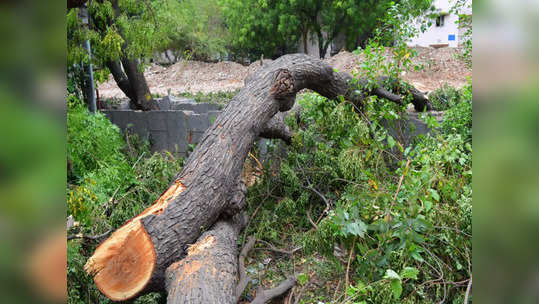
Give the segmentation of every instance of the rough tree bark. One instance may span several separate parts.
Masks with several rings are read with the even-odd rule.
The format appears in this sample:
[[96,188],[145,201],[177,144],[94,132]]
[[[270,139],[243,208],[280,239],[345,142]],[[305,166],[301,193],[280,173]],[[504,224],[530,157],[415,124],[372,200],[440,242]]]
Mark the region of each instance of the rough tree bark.
[[240,229],[244,226],[246,220],[241,216],[236,216],[232,219],[219,221],[208,231],[202,234],[198,241],[187,249],[187,257],[169,266],[166,271],[166,288],[168,292],[167,304],[191,303],[204,303],[227,304],[237,303],[235,294],[236,290],[237,264],[237,240]]
[[131,85],[127,76],[122,69],[121,62],[118,60],[114,61],[108,61],[106,64],[118,86],[122,91],[130,100],[134,98],[132,90]]
[[133,59],[123,58],[121,61],[128,79],[131,89],[132,94],[130,98],[134,108],[146,111],[159,109],[156,101],[152,97],[143,72],[139,70],[138,60]]
[[[367,92],[359,92],[349,86],[350,75],[335,72],[332,67],[320,60],[303,54],[284,55],[260,69],[247,79],[244,87],[230,102],[208,130],[204,134],[199,144],[169,187],[151,206],[120,228],[98,247],[85,266],[85,270],[94,276],[94,281],[103,294],[114,300],[126,300],[147,291],[180,288],[185,293],[187,288],[206,288],[198,279],[187,285],[181,285],[178,279],[172,280],[166,285],[165,274],[170,265],[183,259],[187,255],[187,259],[168,271],[181,277],[181,272],[185,273],[186,263],[192,266],[197,259],[193,254],[189,257],[188,245],[194,242],[220,218],[233,215],[243,208],[245,200],[245,187],[241,181],[241,173],[244,162],[253,143],[261,133],[282,123],[277,113],[292,109],[297,91],[307,88],[333,99],[341,95],[352,101],[361,100]],[[223,297],[229,297],[229,291],[221,290]],[[206,243],[204,237],[199,240],[199,247]],[[222,232],[213,235],[218,241]],[[211,275],[213,268],[207,268]],[[275,134],[287,134],[283,131]],[[230,227],[221,229],[230,231]]]

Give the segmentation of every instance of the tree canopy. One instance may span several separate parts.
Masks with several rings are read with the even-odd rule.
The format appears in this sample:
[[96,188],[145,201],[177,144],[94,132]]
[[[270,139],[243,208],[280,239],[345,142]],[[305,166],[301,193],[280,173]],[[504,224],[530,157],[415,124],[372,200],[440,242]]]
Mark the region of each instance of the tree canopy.
[[430,7],[432,0],[410,0],[396,1],[384,0],[380,1],[374,0],[357,1],[349,0],[331,1],[326,0],[221,0],[224,14],[232,35],[232,45],[237,49],[242,49],[256,56],[262,53],[270,57],[280,55],[280,50],[286,50],[296,48],[301,38],[317,41],[321,58],[326,54],[330,44],[342,34],[347,49],[352,50],[365,43],[367,39],[371,37],[375,29],[384,25],[386,14],[393,8],[397,8],[401,17],[417,16]]

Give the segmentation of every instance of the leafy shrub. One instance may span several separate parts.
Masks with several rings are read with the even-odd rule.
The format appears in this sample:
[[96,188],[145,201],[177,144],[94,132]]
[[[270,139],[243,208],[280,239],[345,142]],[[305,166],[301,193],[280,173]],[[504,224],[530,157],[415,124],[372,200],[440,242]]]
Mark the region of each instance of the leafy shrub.
[[445,133],[454,133],[459,134],[466,140],[470,140],[472,136],[472,86],[471,81],[459,91],[460,97],[460,101],[453,106],[444,113],[444,119],[442,124],[442,128]]
[[[448,117],[438,132],[417,139],[415,143],[406,149],[382,127],[381,120],[401,118],[402,108],[374,97],[366,101],[366,112],[359,114],[351,104],[326,99],[316,94],[304,94],[296,100],[302,107],[299,121],[288,119],[289,125],[295,132],[292,147],[281,161],[279,175],[267,173],[261,182],[249,189],[248,206],[251,210],[262,207],[257,213],[256,225],[249,230],[264,240],[277,243],[289,242],[303,247],[304,257],[322,254],[332,260],[336,254],[335,247],[346,248],[346,260],[353,249],[356,258],[351,259],[351,285],[346,287],[347,296],[359,303],[426,303],[442,301],[462,301],[466,283],[459,283],[458,288],[449,289],[444,282],[468,282],[471,253],[471,143],[467,139],[471,134],[471,125],[467,123],[471,116],[471,96],[465,88],[461,93],[463,100],[447,111]],[[318,295],[317,300],[331,300],[332,293],[325,298]],[[334,268],[335,275],[343,274]]]
[[101,113],[90,114],[88,110],[82,102],[77,99],[74,99],[69,103],[67,115],[67,151],[68,159],[71,164],[71,169],[68,177],[71,181],[83,178],[88,173],[99,169],[106,164],[114,164],[119,166],[118,170],[125,169],[125,157],[120,151],[125,145],[119,129],[114,125]]
[[449,85],[446,83],[440,88],[429,94],[429,99],[433,105],[434,109],[438,111],[444,111],[449,109],[460,103],[463,97],[461,91],[458,89]]

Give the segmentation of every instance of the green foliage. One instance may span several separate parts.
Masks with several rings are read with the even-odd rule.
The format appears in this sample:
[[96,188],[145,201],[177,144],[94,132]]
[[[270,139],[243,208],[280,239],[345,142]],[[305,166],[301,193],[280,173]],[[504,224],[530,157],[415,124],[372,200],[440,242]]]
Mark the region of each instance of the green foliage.
[[447,110],[444,114],[444,120],[442,124],[442,129],[447,133],[454,133],[459,134],[466,140],[471,140],[472,134],[472,84],[470,80],[466,86],[459,90],[459,94],[460,100],[454,106]]
[[[125,156],[118,150],[123,148],[125,144],[119,129],[108,120],[103,114],[99,113],[91,115],[83,103],[77,100],[70,102],[68,107],[67,120],[67,143],[68,149],[67,154],[71,164],[71,180],[79,179],[90,172],[99,170],[106,164],[112,163],[121,165],[125,160]],[[90,142],[94,143],[91,145],[87,144]]]
[[[268,58],[285,51],[291,52],[297,48],[297,43],[303,38],[317,42],[319,46],[319,52],[322,57],[334,39],[342,34],[347,38],[346,45],[348,49],[356,49],[359,43],[363,44],[368,37],[372,37],[376,28],[382,24],[392,29],[394,24],[389,24],[384,17],[392,9],[395,16],[400,16],[401,21],[419,15],[430,6],[430,0],[415,0],[401,1],[397,4],[393,1],[358,1],[346,0],[338,1],[316,0],[281,0],[277,1],[257,0],[221,0],[224,15],[232,35],[232,46],[237,51],[242,50],[249,53],[254,58],[259,58],[262,53]],[[358,36],[363,38],[358,42]]]
[[189,54],[190,58],[205,60],[214,59],[218,56],[220,57],[224,55],[230,38],[229,33],[224,23],[224,18],[221,7],[216,0],[199,1],[193,0],[168,2],[169,7],[162,13],[169,14],[176,20],[171,29],[170,36],[171,41],[165,47],[171,49],[178,53],[186,55]]
[[217,0],[203,1],[185,0],[187,1],[161,0],[140,1],[132,0],[105,0],[103,1],[89,1],[88,11],[90,18],[88,26],[84,26],[80,17],[78,8],[69,10],[66,17],[68,44],[67,62],[70,69],[75,65],[89,62],[88,56],[82,45],[86,39],[90,40],[92,52],[92,61],[97,69],[97,76],[101,75],[99,80],[103,81],[108,74],[105,67],[107,61],[114,61],[122,58],[137,59],[150,59],[155,52],[170,49],[189,58],[210,59],[224,54],[228,39],[228,35]]
[[[440,129],[429,135],[419,137],[414,144],[405,148],[397,139],[389,136],[381,121],[400,119],[404,107],[376,98],[366,99],[365,111],[359,114],[356,108],[344,101],[332,101],[315,94],[304,94],[296,100],[302,108],[299,120],[288,119],[287,123],[295,132],[291,149],[281,161],[279,175],[266,174],[261,183],[249,189],[249,208],[262,207],[257,216],[257,226],[251,228],[257,236],[271,242],[290,242],[302,245],[304,255],[324,254],[329,259],[335,255],[335,247],[339,244],[357,253],[351,264],[354,284],[346,287],[347,295],[356,303],[428,303],[441,301],[462,301],[465,285],[449,290],[446,285],[434,282],[468,282],[471,254],[471,181],[472,171],[471,152],[471,83],[459,91],[459,100],[451,103],[440,126],[434,117],[426,116],[429,126]],[[411,65],[381,62],[381,45],[373,43],[364,49],[367,53],[363,76],[371,79],[383,71],[397,74]],[[407,57],[404,52],[396,57]],[[318,225],[314,230],[311,220]]]
[[461,53],[456,55],[456,57],[466,63],[469,68],[472,68],[472,15],[468,15],[460,13],[461,10],[466,8],[471,9],[472,3],[464,0],[457,0],[453,6],[451,10],[457,13],[460,19],[457,22],[459,29],[464,29],[463,41],[458,43],[462,45],[462,49]]

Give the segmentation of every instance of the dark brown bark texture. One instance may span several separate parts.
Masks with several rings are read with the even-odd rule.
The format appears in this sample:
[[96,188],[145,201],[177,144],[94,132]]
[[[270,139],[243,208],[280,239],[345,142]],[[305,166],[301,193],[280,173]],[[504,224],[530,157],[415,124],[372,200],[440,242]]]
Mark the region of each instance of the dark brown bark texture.
[[[320,60],[303,54],[292,54],[283,56],[259,69],[245,81],[245,86],[230,102],[208,130],[204,133],[200,142],[186,162],[183,169],[171,184],[180,184],[186,187],[184,191],[170,199],[163,211],[147,215],[139,220],[152,241],[155,254],[155,264],[152,270],[151,278],[144,291],[163,290],[165,286],[165,272],[170,265],[183,259],[188,253],[188,245],[192,244],[222,216],[231,215],[242,209],[245,203],[245,187],[241,181],[242,168],[249,151],[257,137],[272,128],[267,125],[270,120],[276,119],[269,124],[280,125],[280,117],[275,118],[277,113],[290,110],[294,104],[296,93],[303,89],[313,90],[330,99],[334,99],[341,95],[350,100],[357,101],[363,97],[350,87],[348,74],[335,72],[332,67]],[[184,288],[194,288],[195,285],[181,285],[178,279],[169,279],[168,288],[176,302],[195,303],[192,297],[203,294],[204,290],[185,293]],[[237,263],[236,256],[231,263],[231,256],[223,253],[224,249],[215,249],[216,263],[224,263],[222,267],[228,277],[233,271],[228,264]],[[220,223],[211,230],[220,229],[214,236],[225,248],[235,237],[223,237],[230,233],[232,228]],[[208,274],[212,275],[212,269],[208,270],[196,278],[197,282],[207,279],[203,288],[207,292],[211,284]],[[227,299],[232,296],[234,288],[226,283],[230,290],[220,290],[222,297]],[[180,268],[168,270],[174,278],[180,276]],[[188,256],[185,262],[194,263],[200,257]],[[189,294],[191,298],[182,298],[182,293]],[[195,301],[202,303],[207,301]]]
[[200,303],[233,304],[237,303],[236,299],[237,263],[237,240],[239,232],[245,221],[235,216],[234,220],[220,220],[208,231],[202,234],[194,245],[190,246],[186,258],[169,266],[166,272],[166,286],[168,293],[167,304],[196,304]]
[[113,76],[114,79],[118,86],[126,96],[130,99],[134,99],[134,96],[132,90],[131,85],[127,76],[122,69],[121,62],[118,60],[114,61],[109,61],[107,62],[107,66]]
[[131,94],[130,99],[132,103],[132,108],[139,109],[144,111],[155,110],[159,110],[157,103],[151,95],[150,91],[143,73],[139,69],[139,65],[138,60],[123,58],[121,61],[128,79],[131,89]]

